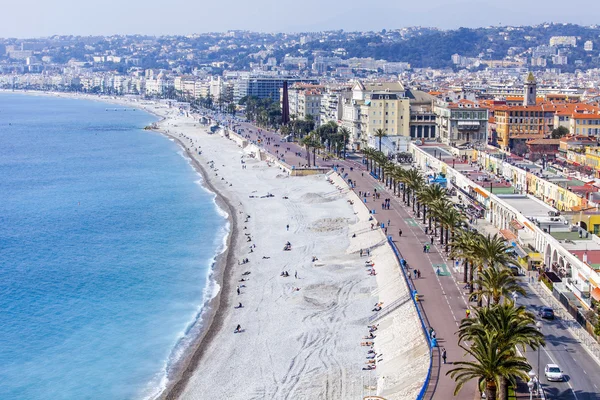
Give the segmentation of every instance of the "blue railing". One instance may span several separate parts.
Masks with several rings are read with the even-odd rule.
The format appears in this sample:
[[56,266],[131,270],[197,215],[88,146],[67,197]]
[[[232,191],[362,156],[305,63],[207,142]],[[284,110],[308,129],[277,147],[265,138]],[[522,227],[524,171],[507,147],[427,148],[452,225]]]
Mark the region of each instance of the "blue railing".
[[433,357],[433,350],[432,345],[423,315],[420,309],[420,305],[415,298],[416,290],[412,282],[407,275],[405,266],[407,265],[399,250],[393,241],[391,236],[389,236],[388,241],[400,265],[400,269],[407,284],[420,321],[425,338],[429,348],[429,353],[430,357],[429,361],[429,365],[425,381],[416,399],[417,400],[423,400],[425,396],[431,378]]

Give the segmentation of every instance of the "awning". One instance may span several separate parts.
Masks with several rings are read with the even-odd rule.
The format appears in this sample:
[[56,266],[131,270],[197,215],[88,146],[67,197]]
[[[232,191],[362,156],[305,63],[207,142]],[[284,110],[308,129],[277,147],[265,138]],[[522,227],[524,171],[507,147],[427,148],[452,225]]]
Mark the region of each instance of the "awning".
[[510,223],[509,223],[511,227],[512,227],[516,230],[519,230],[524,228],[524,226],[515,219],[512,219]]
[[486,198],[490,197],[482,190],[478,188],[474,188],[475,193],[476,192],[485,198]]
[[600,301],[600,289],[598,288],[594,288],[591,292],[591,296],[594,300],[599,301]]
[[504,229],[500,230],[500,233],[506,240],[511,241],[516,240],[517,238],[517,236],[509,230],[507,229]]

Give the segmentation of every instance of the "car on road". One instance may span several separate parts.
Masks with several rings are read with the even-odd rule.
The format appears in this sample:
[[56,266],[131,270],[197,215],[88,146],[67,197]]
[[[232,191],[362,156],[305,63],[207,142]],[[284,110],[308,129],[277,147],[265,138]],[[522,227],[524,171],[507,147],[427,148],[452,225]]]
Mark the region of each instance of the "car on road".
[[541,307],[538,312],[538,316],[544,319],[554,319],[555,317],[553,309],[550,307]]
[[547,364],[545,367],[545,376],[548,381],[563,381],[564,377],[563,373],[558,365],[554,364]]

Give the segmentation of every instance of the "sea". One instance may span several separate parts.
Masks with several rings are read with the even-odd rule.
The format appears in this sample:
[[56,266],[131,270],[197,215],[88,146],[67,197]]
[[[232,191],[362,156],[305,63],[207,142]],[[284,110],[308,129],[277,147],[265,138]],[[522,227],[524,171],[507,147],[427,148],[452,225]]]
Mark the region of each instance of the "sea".
[[159,134],[142,129],[158,119],[138,109],[94,101],[0,92],[0,399],[22,400],[69,399],[146,399],[155,397],[165,386],[167,379],[191,340],[198,334],[205,305],[220,289],[212,279],[215,256],[223,251],[228,227],[225,214],[217,207],[214,194],[204,189],[201,178],[175,142]]

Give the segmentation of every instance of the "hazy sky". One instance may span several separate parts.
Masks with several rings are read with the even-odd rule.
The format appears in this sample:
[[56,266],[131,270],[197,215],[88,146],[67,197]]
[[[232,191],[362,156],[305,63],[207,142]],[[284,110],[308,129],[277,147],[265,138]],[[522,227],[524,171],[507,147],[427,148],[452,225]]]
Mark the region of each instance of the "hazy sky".
[[315,31],[331,29],[358,30],[372,30],[391,29],[418,25],[444,28],[475,27],[494,25],[527,25],[545,22],[571,22],[585,25],[599,23],[600,0],[574,0],[566,3],[562,0],[503,0],[499,1],[481,0],[430,0],[426,1],[388,0],[279,0],[167,0],[163,1],[151,0],[36,0],[23,1],[1,0],[0,37],[35,37],[59,34],[91,35],[100,34],[184,34],[235,29],[275,32]]

